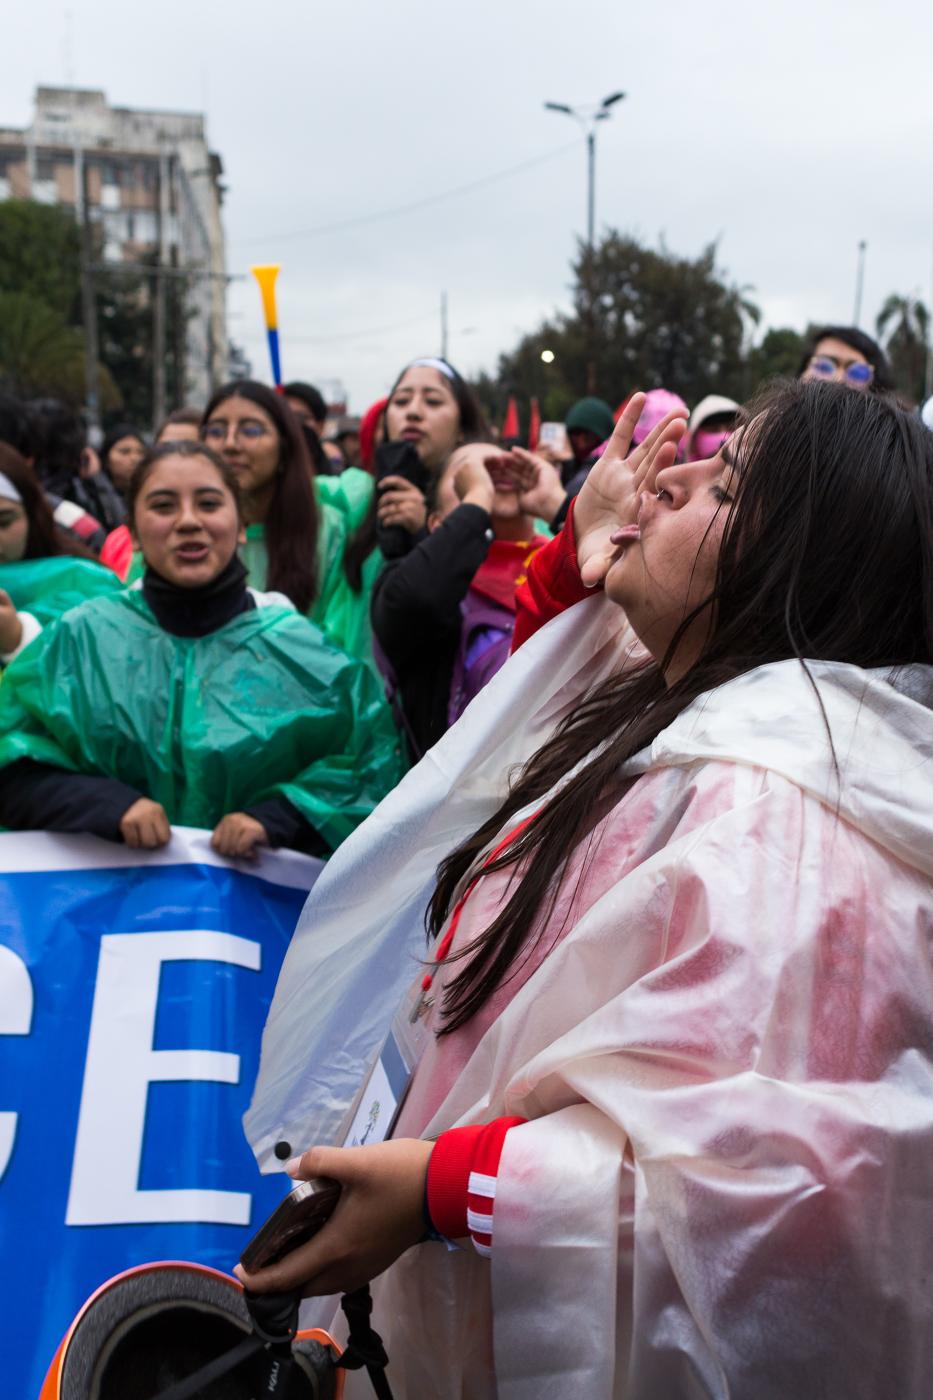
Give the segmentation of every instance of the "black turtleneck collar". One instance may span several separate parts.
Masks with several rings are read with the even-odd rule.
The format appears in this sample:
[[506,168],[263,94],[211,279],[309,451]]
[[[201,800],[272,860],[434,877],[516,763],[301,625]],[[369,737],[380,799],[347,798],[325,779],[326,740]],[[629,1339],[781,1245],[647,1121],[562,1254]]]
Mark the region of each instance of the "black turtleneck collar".
[[227,565],[210,583],[197,587],[181,587],[171,583],[147,565],[142,582],[142,593],[157,622],[166,631],[179,637],[202,637],[218,630],[240,614],[255,609],[255,600],[246,587],[247,570],[236,553]]

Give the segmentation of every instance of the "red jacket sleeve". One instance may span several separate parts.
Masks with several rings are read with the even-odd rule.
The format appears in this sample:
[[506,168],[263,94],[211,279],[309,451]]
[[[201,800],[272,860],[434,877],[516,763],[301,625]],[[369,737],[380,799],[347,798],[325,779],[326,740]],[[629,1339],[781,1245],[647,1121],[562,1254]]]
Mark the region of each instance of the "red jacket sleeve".
[[108,534],[100,553],[100,562],[112,568],[123,582],[126,581],[132,561],[133,551],[133,544],[130,532],[126,525],[120,525]]
[[427,1204],[431,1222],[437,1231],[450,1240],[470,1235],[478,1252],[488,1255],[491,1249],[496,1178],[505,1136],[510,1129],[526,1121],[519,1117],[502,1117],[488,1124],[452,1129],[442,1134],[436,1142],[429,1161],[427,1181]]
[[574,500],[570,505],[563,528],[557,536],[535,554],[529,566],[526,580],[516,589],[516,619],[511,649],[513,653],[531,636],[551,619],[596,591],[583,585],[577,561],[573,526]]

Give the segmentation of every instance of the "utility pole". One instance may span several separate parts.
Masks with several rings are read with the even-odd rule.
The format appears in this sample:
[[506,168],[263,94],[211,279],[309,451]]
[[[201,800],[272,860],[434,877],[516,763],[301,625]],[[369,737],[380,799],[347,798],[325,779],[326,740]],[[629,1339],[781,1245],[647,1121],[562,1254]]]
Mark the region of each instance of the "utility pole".
[[97,445],[100,427],[99,383],[99,347],[96,298],[93,276],[93,242],[90,215],[90,201],[87,180],[88,167],[81,147],[76,145],[74,152],[75,201],[80,237],[80,272],[84,345],[85,392],[87,427],[93,445]]
[[860,324],[864,277],[865,254],[867,247],[867,241],[863,239],[858,242],[858,254],[853,322],[854,326],[858,328]]
[[448,355],[448,295],[446,291],[442,291],[441,296],[440,316],[441,324],[441,358],[447,361]]
[[595,234],[595,129],[591,127],[587,133],[587,161],[588,179],[587,216],[587,242],[589,251],[592,257],[594,248]]
[[[172,271],[170,304],[172,319],[172,353],[174,373],[173,403],[176,407],[187,402],[187,324],[186,305],[188,284],[183,272],[179,267],[179,242],[180,234],[176,226],[175,236],[171,241],[169,260]],[[172,189],[176,221],[181,219],[182,202],[181,179],[181,162],[176,159],[174,163]]]
[[154,271],[153,306],[153,427],[155,431],[166,415],[166,273],[168,246],[169,202],[169,157],[160,151],[158,177],[158,241],[157,264]]

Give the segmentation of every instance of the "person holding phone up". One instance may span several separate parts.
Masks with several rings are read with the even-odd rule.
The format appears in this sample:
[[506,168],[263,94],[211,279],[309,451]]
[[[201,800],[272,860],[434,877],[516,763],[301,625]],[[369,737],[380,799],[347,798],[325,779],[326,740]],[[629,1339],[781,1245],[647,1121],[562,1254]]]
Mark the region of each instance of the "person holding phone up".
[[[377,581],[373,596],[372,623],[391,680],[397,687],[412,758],[420,758],[442,735],[508,658],[515,618],[515,589],[525,578],[530,560],[546,540],[535,532],[535,504],[541,495],[540,476],[557,470],[518,449],[504,454],[489,443],[457,447],[442,474],[428,486],[428,533],[404,557],[389,563]],[[406,506],[401,502],[393,508],[389,520],[403,519]]]
[[405,556],[426,526],[425,493],[459,443],[488,439],[488,430],[479,404],[467,383],[447,361],[431,357],[413,360],[400,372],[386,400],[381,441],[376,441],[374,473],[351,467],[335,477],[318,480],[322,497],[343,512],[350,536],[344,555],[341,587],[331,609],[340,614],[339,629],[348,651],[373,664],[370,606],[374,584],[385,562]]

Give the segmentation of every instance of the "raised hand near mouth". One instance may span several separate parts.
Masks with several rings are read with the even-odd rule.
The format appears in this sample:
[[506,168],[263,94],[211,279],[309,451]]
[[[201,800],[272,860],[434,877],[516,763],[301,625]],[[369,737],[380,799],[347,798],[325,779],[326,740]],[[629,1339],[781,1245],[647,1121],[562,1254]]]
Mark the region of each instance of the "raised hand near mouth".
[[618,546],[610,538],[619,527],[636,522],[640,492],[651,489],[657,473],[674,462],[678,443],[687,427],[686,420],[675,412],[666,415],[642,443],[629,454],[632,437],[645,403],[645,394],[636,391],[631,397],[617,423],[603,455],[593,467],[575,501],[573,519],[577,559],[582,579],[587,588],[600,584],[618,555]]

